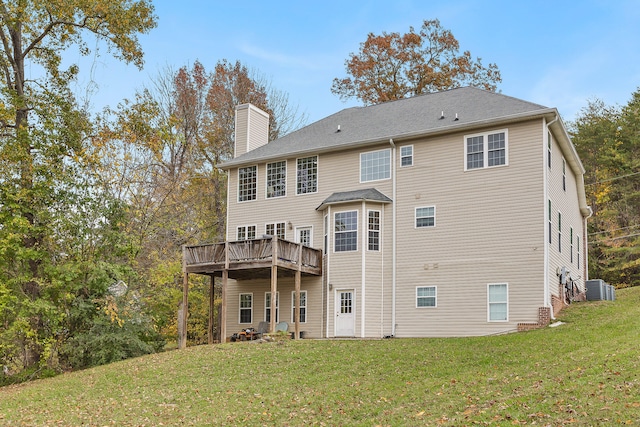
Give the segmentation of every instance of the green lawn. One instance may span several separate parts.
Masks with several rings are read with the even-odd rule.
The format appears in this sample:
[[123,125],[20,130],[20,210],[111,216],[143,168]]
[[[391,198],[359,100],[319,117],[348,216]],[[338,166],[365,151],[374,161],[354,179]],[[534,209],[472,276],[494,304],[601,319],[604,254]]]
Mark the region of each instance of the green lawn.
[[617,291],[617,301],[578,303],[566,309],[560,319],[564,325],[530,332],[478,338],[325,341],[305,340],[276,343],[236,343],[197,347],[148,356],[35,382],[0,388],[0,425],[63,426],[256,425],[392,425],[524,425],[555,426],[569,424],[585,426],[608,425],[640,425],[640,287]]

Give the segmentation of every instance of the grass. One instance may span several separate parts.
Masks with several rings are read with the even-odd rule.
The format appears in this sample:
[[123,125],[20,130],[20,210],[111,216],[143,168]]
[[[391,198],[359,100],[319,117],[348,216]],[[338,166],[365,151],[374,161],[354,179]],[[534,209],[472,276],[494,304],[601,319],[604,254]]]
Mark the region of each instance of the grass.
[[386,425],[527,425],[558,426],[568,424],[585,426],[612,425],[640,425],[640,287],[619,290],[617,301],[577,303],[566,309],[560,319],[564,325],[530,332],[488,337],[441,339],[339,340],[306,340],[259,344],[252,342],[195,347],[148,356],[24,384],[0,388],[0,426],[62,426],[259,425],[363,425],[367,426]]

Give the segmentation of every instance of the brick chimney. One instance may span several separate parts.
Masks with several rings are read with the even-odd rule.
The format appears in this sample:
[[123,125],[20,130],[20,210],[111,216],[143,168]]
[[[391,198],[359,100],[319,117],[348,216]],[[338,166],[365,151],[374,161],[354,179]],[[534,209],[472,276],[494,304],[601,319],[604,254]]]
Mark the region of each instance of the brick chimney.
[[269,129],[269,114],[249,103],[238,105],[235,112],[235,141],[234,158],[268,143]]

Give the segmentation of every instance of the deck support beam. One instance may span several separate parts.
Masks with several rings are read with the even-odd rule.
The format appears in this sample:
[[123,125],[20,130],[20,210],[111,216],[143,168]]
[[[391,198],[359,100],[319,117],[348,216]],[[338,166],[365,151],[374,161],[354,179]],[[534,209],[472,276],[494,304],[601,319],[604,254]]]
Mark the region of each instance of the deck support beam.
[[278,257],[278,240],[277,236],[273,236],[272,243],[272,255],[271,278],[271,283],[270,318],[269,332],[274,334],[276,325],[276,313],[277,291],[277,283],[278,269],[277,265]]
[[295,272],[294,288],[295,292],[294,299],[295,297],[294,306],[295,307],[294,314],[294,337],[296,340],[300,338],[300,297],[301,275],[301,271],[302,255],[303,247],[302,243],[299,243],[298,248],[298,253],[297,268]]
[[178,348],[182,349],[186,348],[187,342],[187,331],[188,309],[188,273],[186,270],[186,265],[184,253],[185,250],[183,245],[183,289],[182,317],[178,322],[182,322],[182,330],[180,335],[178,338]]
[[209,275],[210,281],[209,307],[209,317],[207,334],[208,336],[208,344],[214,344],[214,320],[215,302],[214,287],[215,281],[213,275]]

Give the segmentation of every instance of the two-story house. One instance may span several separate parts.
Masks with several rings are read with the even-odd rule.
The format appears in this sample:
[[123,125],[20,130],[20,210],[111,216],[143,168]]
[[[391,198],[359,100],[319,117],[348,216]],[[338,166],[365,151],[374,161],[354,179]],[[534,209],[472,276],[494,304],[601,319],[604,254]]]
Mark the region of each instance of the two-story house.
[[[228,173],[227,242],[216,247],[202,246],[185,248],[185,272],[223,276],[223,336],[266,321],[272,325],[283,321],[305,332],[304,337],[443,337],[497,334],[545,325],[567,302],[582,295],[587,274],[586,220],[591,212],[586,203],[583,180],[584,169],[556,109],[471,87],[467,87],[369,106],[346,109],[269,143],[267,114],[249,104],[237,107],[235,157],[222,166]],[[299,323],[294,322],[298,306]]]

